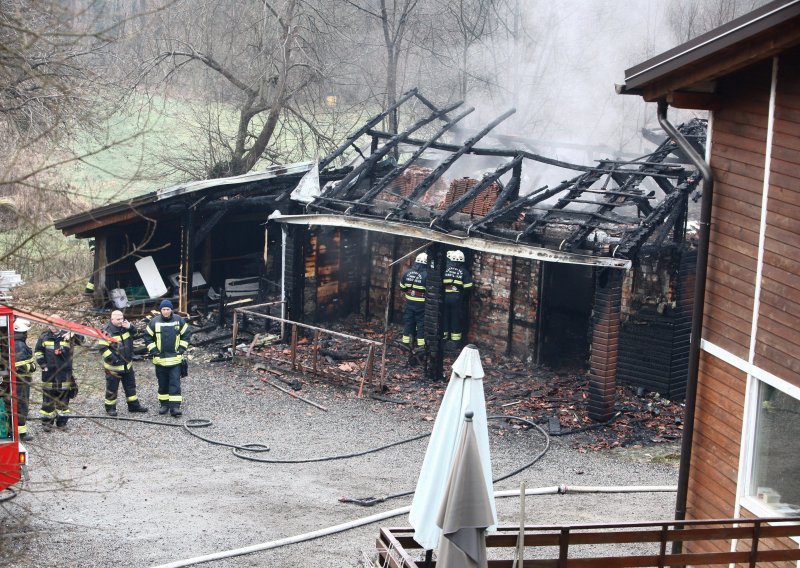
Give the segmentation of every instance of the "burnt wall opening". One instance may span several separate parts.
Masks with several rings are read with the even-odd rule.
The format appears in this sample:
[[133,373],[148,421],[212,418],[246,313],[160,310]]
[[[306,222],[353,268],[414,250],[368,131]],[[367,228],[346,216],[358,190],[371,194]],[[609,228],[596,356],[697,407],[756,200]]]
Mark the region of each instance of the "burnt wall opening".
[[589,355],[592,307],[594,286],[593,281],[593,268],[585,266],[557,263],[543,263],[541,270],[542,275],[539,311],[538,363],[556,369],[585,367]]

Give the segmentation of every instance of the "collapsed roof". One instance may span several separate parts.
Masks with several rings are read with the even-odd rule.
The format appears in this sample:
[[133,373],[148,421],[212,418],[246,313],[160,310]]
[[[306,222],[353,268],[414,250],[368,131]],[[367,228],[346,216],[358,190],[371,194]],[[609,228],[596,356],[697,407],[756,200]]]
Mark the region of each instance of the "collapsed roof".
[[[683,241],[689,197],[700,181],[700,174],[683,159],[675,143],[667,138],[651,153],[629,160],[602,159],[590,166],[562,162],[522,149],[499,149],[477,145],[515,111],[507,111],[468,138],[458,126],[460,121],[474,110],[457,103],[440,109],[413,89],[402,96],[395,105],[370,120],[318,164],[322,173],[352,145],[362,157],[359,163],[337,171],[345,174],[340,180],[329,182],[306,207],[307,215],[280,217],[281,222],[354,227],[442,242],[451,245],[542,260],[627,268],[644,245],[660,246],[671,234],[674,241]],[[479,180],[454,180],[447,189],[442,178],[458,161],[477,156],[493,160],[496,166]],[[429,113],[395,135],[375,129],[391,111],[404,117],[403,106],[413,99],[423,102]],[[571,177],[552,187],[527,187],[527,181],[536,167],[553,166],[572,171]],[[694,120],[680,127],[681,132],[703,153],[706,121]],[[365,156],[355,143],[364,135],[372,137],[372,152]],[[420,168],[434,150],[438,156],[435,167]],[[460,142],[448,143],[441,141],[446,137]]]

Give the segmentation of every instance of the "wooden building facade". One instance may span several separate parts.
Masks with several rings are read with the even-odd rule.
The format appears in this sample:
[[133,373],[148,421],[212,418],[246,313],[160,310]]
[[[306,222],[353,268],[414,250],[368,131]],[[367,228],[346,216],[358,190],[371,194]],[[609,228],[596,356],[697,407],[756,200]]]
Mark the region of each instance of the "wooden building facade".
[[[705,274],[701,309],[702,322],[695,352],[697,375],[689,378],[694,417],[685,435],[681,477],[676,515],[693,519],[739,517],[796,516],[800,511],[800,264],[800,11],[800,1],[781,0],[770,3],[696,39],[626,71],[626,83],[617,90],[662,105],[709,110],[709,145],[706,158],[713,175],[713,184],[707,187],[707,239],[698,252]],[[744,542],[722,541],[689,546],[736,550],[748,548]],[[797,548],[799,542],[786,539],[780,546]]]

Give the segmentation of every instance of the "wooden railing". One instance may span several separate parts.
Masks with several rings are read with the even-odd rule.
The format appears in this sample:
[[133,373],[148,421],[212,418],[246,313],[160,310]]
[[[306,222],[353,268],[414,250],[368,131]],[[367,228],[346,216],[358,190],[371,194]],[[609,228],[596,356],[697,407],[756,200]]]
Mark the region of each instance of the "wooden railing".
[[[755,566],[760,562],[800,561],[800,549],[796,541],[786,540],[800,537],[800,517],[782,518],[727,519],[633,523],[550,526],[526,526],[524,535],[525,557],[523,568],[600,568],[726,565],[732,563],[743,566]],[[381,528],[377,542],[378,566],[396,568],[426,568],[424,553],[413,539],[413,528]],[[520,527],[504,526],[486,537],[490,568],[512,568]],[[684,551],[688,543],[704,543],[701,549],[718,551],[671,553],[673,542],[682,542]],[[730,541],[736,539],[745,550],[731,551]],[[785,539],[770,541],[768,549],[762,542],[767,539]],[[437,562],[431,561],[429,567],[435,567]]]

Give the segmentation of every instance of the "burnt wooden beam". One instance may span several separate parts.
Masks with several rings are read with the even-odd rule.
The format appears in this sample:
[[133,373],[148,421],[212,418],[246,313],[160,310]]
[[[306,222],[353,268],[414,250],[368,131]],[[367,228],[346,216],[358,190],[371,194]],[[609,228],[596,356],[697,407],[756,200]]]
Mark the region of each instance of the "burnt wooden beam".
[[496,168],[495,171],[485,175],[481,181],[459,198],[456,200],[441,213],[436,215],[430,225],[432,227],[441,221],[445,221],[462,208],[468,203],[475,199],[478,195],[508,171],[518,166],[523,160],[523,156],[519,155],[511,161]]
[[[474,155],[507,157],[511,158],[520,153],[527,159],[576,171],[591,171],[593,167],[580,164],[575,164],[549,158],[541,155],[526,151],[521,151],[517,149],[511,150],[505,150],[485,148],[471,148],[467,153]],[[434,149],[452,152],[457,151],[462,147],[456,144],[438,143],[434,143],[430,147]],[[368,134],[384,138],[391,138],[393,134],[381,131],[373,130],[369,130]],[[413,145],[420,146],[426,141],[409,138],[402,142]]]
[[196,230],[195,237],[195,246],[204,240],[227,212],[229,208],[222,207],[217,210]]
[[346,138],[345,142],[319,162],[319,170],[321,171],[338,157],[350,146],[370,129],[384,119],[387,115],[395,110],[409,99],[417,94],[417,89],[413,88],[405,93],[392,105],[382,112],[376,115],[355,132]]
[[686,183],[681,185],[676,191],[666,197],[641,224],[639,228],[625,237],[620,243],[617,250],[620,255],[627,258],[641,247],[649,237],[668,216],[676,206],[680,205],[684,197],[682,194],[688,194],[692,192],[699,181],[699,175]]
[[358,199],[351,212],[356,212],[363,208],[365,204],[372,200],[383,191],[404,171],[410,166],[438,139],[457,124],[461,120],[469,114],[474,111],[474,107],[470,107],[449,122],[436,132],[433,137],[419,147],[407,161],[393,169],[379,180],[374,186]]
[[521,173],[518,168],[515,168],[511,178],[507,184],[503,188],[492,206],[489,210],[487,214],[492,214],[501,208],[503,204],[511,200],[518,198],[521,181]]
[[[371,155],[357,167],[350,172],[329,192],[330,196],[335,196],[338,194],[348,195],[349,191],[348,185],[356,179],[362,172],[371,170],[375,165],[379,161],[389,153],[402,139],[438,118],[445,113],[453,110],[463,104],[463,100],[447,107],[447,108],[431,114],[419,120],[404,131],[396,135],[390,139],[379,149],[374,149]],[[374,145],[377,145],[378,138],[373,138]]]
[[[588,188],[600,178],[602,173],[608,173],[608,171],[598,170],[585,173],[572,180],[563,183],[549,191],[543,193],[529,204],[534,205],[564,190],[568,190],[567,196],[559,200],[553,209],[561,209],[568,203],[568,199],[576,198],[582,193],[583,189]],[[518,234],[518,241],[527,238],[531,235],[541,226],[547,222],[547,214],[544,217],[535,221],[530,224],[522,231]]]
[[[415,93],[415,97],[432,111],[437,113],[439,110],[431,101],[421,94],[417,92]],[[444,120],[450,121],[450,119],[445,112],[443,116]]]
[[391,216],[403,219],[410,204],[423,194],[463,155],[467,152],[493,129],[507,118],[516,112],[516,109],[510,109],[491,122],[479,132],[468,140],[457,150],[450,156],[436,167],[412,192],[408,197],[404,198],[396,210]]
[[[573,180],[567,182],[563,182],[554,188],[548,190],[548,186],[544,186],[528,195],[520,198],[497,210],[493,213],[488,214],[481,219],[470,225],[467,229],[467,235],[473,229],[477,230],[497,220],[517,213],[526,207],[533,205],[547,199],[563,190],[567,187],[572,184]],[[541,195],[545,197],[540,199]]]

